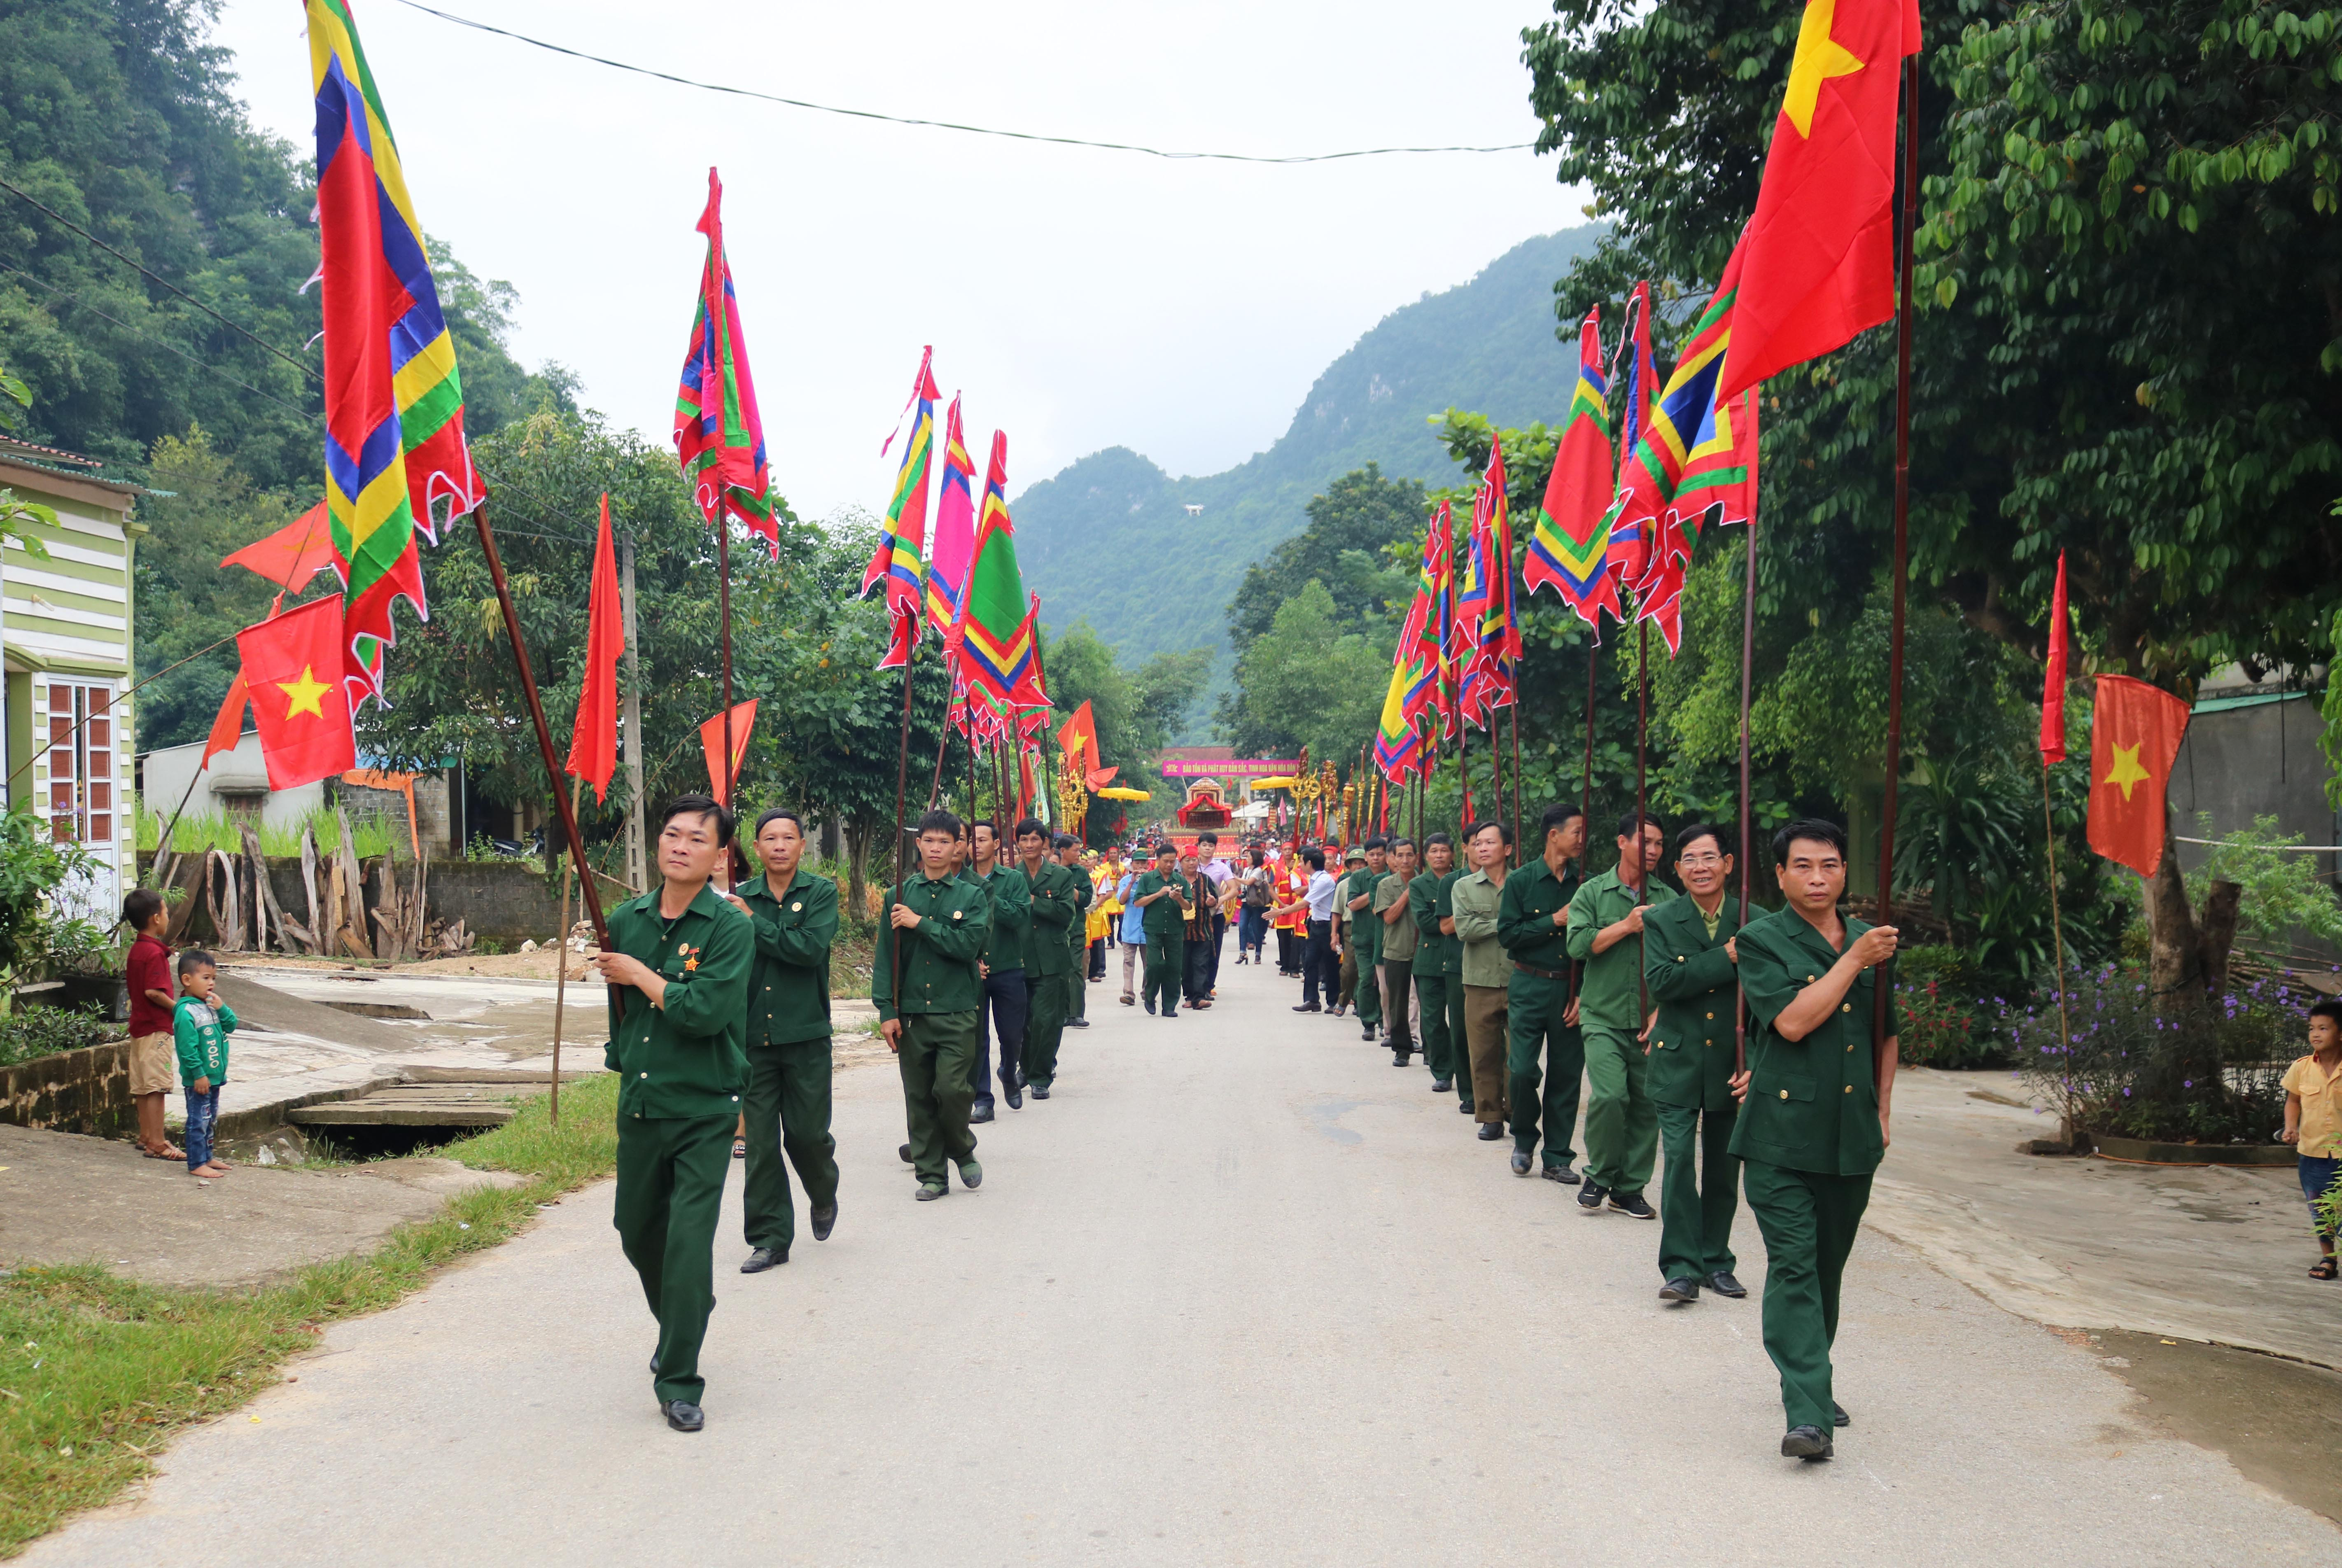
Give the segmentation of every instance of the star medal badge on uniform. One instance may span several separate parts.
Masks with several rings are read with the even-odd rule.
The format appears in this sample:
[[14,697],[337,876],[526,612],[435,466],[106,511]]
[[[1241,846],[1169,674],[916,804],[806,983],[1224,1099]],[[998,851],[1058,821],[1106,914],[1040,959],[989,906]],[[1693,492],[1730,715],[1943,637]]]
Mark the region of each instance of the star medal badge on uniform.
[[686,944],[680,945],[679,950],[686,956],[683,967],[686,973],[696,971],[699,964],[698,952]]

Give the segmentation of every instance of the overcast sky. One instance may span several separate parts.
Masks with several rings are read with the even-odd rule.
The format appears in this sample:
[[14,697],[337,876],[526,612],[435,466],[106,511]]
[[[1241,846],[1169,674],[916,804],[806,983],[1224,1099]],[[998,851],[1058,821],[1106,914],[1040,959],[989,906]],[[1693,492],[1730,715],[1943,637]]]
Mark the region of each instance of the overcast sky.
[[[1322,367],[1392,308],[1461,281],[1521,239],[1582,222],[1582,200],[1529,152],[1375,158],[1279,167],[1164,160],[841,118],[662,84],[456,26],[390,0],[352,0],[423,225],[479,275],[512,282],[521,297],[514,350],[526,365],[556,359],[581,375],[586,404],[665,440],[704,244],[695,231],[711,163],[724,175],[727,234],[777,485],[803,516],[821,517],[851,502],[883,510],[893,463],[878,454],[928,342],[946,397],[963,388],[977,464],[995,425],[1009,432],[1011,494],[1095,449],[1126,444],[1178,474],[1216,473],[1273,442]],[[843,106],[1178,149],[1293,154],[1396,145],[1527,143],[1535,137],[1517,33],[1545,14],[1534,0],[1130,4],[646,5],[599,0],[434,0],[438,8],[648,68]],[[256,123],[313,151],[313,119],[302,12],[295,0],[225,0],[215,39],[236,51],[244,96]]]

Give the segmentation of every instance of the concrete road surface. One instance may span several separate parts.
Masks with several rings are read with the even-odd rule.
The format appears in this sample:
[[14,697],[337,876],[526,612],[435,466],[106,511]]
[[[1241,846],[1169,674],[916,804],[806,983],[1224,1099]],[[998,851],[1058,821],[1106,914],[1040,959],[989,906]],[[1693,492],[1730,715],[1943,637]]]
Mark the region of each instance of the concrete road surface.
[[[610,1187],[577,1193],[515,1243],[445,1274],[399,1309],[333,1328],[291,1383],[176,1444],[144,1493],[35,1544],[25,1563],[167,1566],[254,1558],[309,1563],[1058,1564],[1932,1563],[2230,1564],[2342,1561],[2335,1527],[2247,1483],[2218,1455],[2157,1434],[2123,1384],[2086,1349],[2006,1313],[1872,1233],[1856,1252],[1839,1345],[1838,1393],[1856,1419],[1828,1465],[1778,1458],[1781,1415],[1754,1300],[1660,1306],[1654,1224],[1578,1213],[1566,1188],[1508,1174],[1504,1150],[1345,1022],[1296,1014],[1272,971],[1226,968],[1217,1008],[1166,1024],[1093,990],[1091,1030],[1069,1033],[1058,1094],[980,1131],[986,1186],[919,1205],[895,1153],[903,1127],[896,1080],[883,1065],[841,1077],[836,1117],[846,1175],[839,1230],[770,1275],[739,1277],[736,1208],[727,1212],[707,1362],[707,1430],[690,1437],[664,1427],[644,1370],[653,1329],[610,1228]],[[1762,1246],[1743,1214],[1742,1274],[1762,1283]]]

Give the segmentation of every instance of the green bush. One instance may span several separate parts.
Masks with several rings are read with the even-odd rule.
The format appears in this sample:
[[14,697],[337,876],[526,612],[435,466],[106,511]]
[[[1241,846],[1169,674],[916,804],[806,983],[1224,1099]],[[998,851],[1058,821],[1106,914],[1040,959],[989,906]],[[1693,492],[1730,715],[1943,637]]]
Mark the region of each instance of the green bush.
[[0,1019],[0,1068],[95,1044],[106,1033],[98,1006],[93,1003],[70,1009],[35,1005],[19,1007],[15,1013]]

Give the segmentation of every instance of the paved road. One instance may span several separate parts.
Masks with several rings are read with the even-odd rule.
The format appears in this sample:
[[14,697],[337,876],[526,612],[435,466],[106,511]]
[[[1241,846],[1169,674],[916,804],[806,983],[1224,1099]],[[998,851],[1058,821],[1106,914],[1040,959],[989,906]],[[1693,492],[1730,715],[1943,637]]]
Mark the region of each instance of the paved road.
[[[722,1275],[707,1357],[709,1428],[693,1437],[663,1427],[642,1370],[652,1330],[610,1229],[607,1186],[575,1195],[531,1233],[383,1314],[335,1327],[293,1383],[179,1443],[145,1494],[35,1545],[25,1563],[170,1566],[208,1555],[314,1563],[1288,1564],[1881,1561],[1962,1564],[2044,1557],[2129,1567],[2337,1561],[2334,1527],[2245,1483],[2218,1455],[2155,1434],[2123,1385],[2085,1350],[2003,1312],[1874,1234],[1857,1250],[1841,1338],[1839,1393],[1857,1419],[1827,1466],[1781,1461],[1775,1378],[1758,1343],[1756,1302],[1658,1305],[1655,1225],[1579,1213],[1562,1188],[1516,1178],[1419,1072],[1397,1072],[1346,1023],[1293,1016],[1273,973],[1226,970],[1221,1006],[1166,1026],[1096,992],[1096,1027],[1069,1037],[1059,1094],[983,1132],[986,1187],[919,1205],[895,1155],[902,1115],[892,1074],[866,1068],[841,1078],[837,1118],[846,1169],[840,1230],[770,1276]],[[1744,1276],[1762,1280],[1762,1249],[1744,1218]]]

